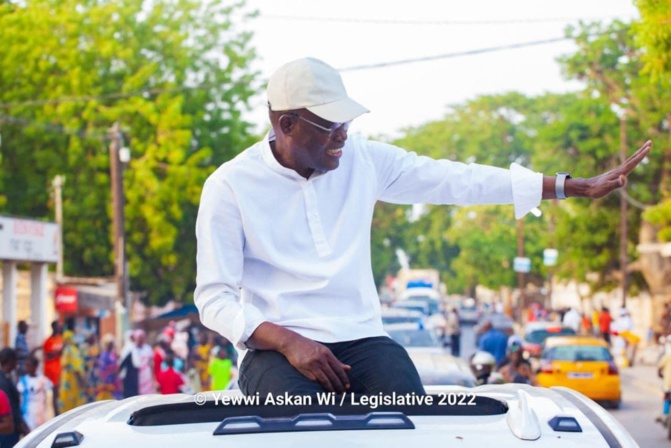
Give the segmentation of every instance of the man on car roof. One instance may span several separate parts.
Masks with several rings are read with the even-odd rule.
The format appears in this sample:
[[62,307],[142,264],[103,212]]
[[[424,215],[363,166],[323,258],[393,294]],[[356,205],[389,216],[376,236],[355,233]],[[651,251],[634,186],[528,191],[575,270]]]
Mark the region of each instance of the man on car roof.
[[202,322],[234,343],[240,352],[239,383],[244,394],[286,393],[309,394],[324,391],[368,393],[424,393],[420,378],[406,351],[387,336],[381,324],[379,299],[371,268],[370,232],[374,206],[378,200],[401,204],[423,203],[467,205],[513,203],[517,219],[546,199],[577,197],[599,198],[624,185],[626,177],[651,149],[649,142],[617,169],[589,179],[573,179],[566,173],[546,177],[513,163],[510,170],[419,156],[395,146],[348,134],[350,122],[369,110],[349,97],[337,70],[315,58],[304,58],[284,64],[269,79],[267,94],[271,129],[265,138],[218,168],[204,184],[196,227],[198,241],[196,302]]

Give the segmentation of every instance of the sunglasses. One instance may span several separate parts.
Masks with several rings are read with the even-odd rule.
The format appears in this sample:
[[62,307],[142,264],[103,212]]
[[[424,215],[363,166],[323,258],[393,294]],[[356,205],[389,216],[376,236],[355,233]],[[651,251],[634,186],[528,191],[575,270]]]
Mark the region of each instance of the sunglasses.
[[351,121],[339,123],[334,123],[329,127],[323,126],[312,121],[296,113],[289,113],[282,115],[292,116],[297,118],[325,132],[331,134],[342,128],[343,130],[347,131],[351,122]]

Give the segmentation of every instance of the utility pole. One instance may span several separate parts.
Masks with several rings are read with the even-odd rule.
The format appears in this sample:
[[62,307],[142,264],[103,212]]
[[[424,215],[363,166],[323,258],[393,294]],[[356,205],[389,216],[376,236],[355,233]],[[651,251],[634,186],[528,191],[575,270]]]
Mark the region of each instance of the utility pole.
[[[552,212],[549,217],[548,228],[550,235],[550,249],[556,249],[556,240],[555,217],[555,212],[558,206],[558,200],[553,198],[552,203]],[[551,264],[548,268],[548,284],[547,297],[545,303],[545,308],[548,309],[552,308],[552,301],[553,287],[552,278],[553,268]]]
[[58,232],[59,242],[59,257],[57,262],[56,279],[57,282],[61,282],[64,276],[63,267],[63,256],[64,258],[63,249],[63,226],[62,203],[62,187],[65,181],[65,176],[58,175],[53,178],[52,185],[54,191],[55,213],[55,219],[59,228]]
[[[525,304],[524,281],[525,276],[524,272],[517,271],[518,278],[519,296],[517,305],[516,310],[516,320],[521,321],[522,317],[522,313]],[[524,257],[524,218],[517,219],[517,241],[518,257]]]
[[[628,261],[627,250],[628,241],[627,234],[627,203],[624,192],[620,196],[621,227],[620,234],[620,264],[622,275],[621,285],[622,291],[622,308],[626,307],[628,283],[627,268]],[[626,110],[623,110],[620,117],[620,158],[622,164],[627,158],[627,136],[626,121],[627,117]]]
[[[110,158],[111,191],[112,195],[112,207],[115,277],[117,302],[125,307],[127,307],[126,267],[125,230],[124,204],[123,183],[123,166],[120,159],[121,145],[121,135],[120,126],[117,121],[109,131],[110,144],[109,148]],[[129,310],[126,308],[126,316],[129,316]],[[129,328],[124,325],[124,329]]]

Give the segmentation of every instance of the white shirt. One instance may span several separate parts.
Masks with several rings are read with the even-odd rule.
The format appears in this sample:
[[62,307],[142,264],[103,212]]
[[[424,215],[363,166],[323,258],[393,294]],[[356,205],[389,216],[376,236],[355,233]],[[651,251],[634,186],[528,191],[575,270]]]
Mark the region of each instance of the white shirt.
[[371,267],[370,236],[374,206],[378,200],[400,204],[424,203],[465,205],[514,203],[516,216],[521,217],[541,202],[542,176],[513,163],[511,170],[428,158],[385,143],[369,141],[351,134],[346,142],[338,169],[323,173],[315,172],[308,180],[277,162],[270,148],[268,136],[218,168],[206,181],[202,193],[196,227],[197,243],[197,286],[193,297],[203,324],[223,335],[240,350],[239,363],[247,349],[245,342],[260,324],[266,321],[285,327],[313,340],[329,343],[385,335],[381,324],[380,305]]
[[53,385],[49,379],[41,374],[34,377],[25,374],[19,380],[16,386],[21,398],[21,408],[23,417],[28,427],[32,430],[46,422],[47,418],[46,412],[47,410],[47,391],[53,389]]
[[571,307],[565,314],[562,323],[563,325],[571,328],[578,333],[580,329],[582,319],[578,311]]

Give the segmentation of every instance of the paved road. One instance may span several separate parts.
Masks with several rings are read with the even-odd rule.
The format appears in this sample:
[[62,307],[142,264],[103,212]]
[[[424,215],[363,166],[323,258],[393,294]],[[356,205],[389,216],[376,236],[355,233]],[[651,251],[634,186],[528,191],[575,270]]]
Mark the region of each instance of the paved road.
[[613,416],[626,428],[642,448],[671,448],[671,440],[666,439],[666,430],[659,424],[654,422],[655,417],[661,413],[662,403],[661,381],[657,377],[655,367],[647,366],[637,366],[621,369],[621,374],[623,393],[623,401],[620,409],[610,411]]

